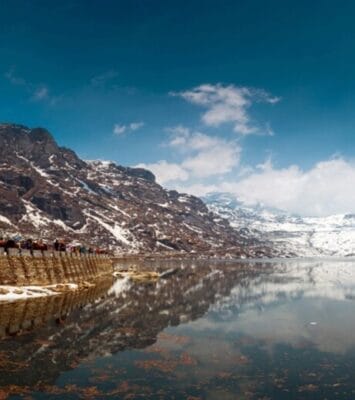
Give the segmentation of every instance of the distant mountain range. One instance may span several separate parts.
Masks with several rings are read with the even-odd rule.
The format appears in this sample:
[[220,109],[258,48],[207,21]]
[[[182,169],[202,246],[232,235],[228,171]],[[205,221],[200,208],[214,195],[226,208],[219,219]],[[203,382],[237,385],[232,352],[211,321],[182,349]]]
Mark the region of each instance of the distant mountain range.
[[326,217],[303,217],[295,215],[291,215],[279,210],[258,206],[253,207],[247,206],[235,199],[232,195],[224,193],[211,193],[203,199],[209,207],[210,211],[228,220],[244,239],[255,239],[274,249],[281,256],[340,256],[355,256],[355,214],[334,215]]
[[58,237],[91,245],[109,247],[114,250],[129,252],[151,252],[170,251],[241,257],[270,256],[274,254],[271,249],[262,242],[241,234],[230,226],[227,220],[213,214],[200,199],[173,191],[166,190],[156,183],[153,173],[143,169],[123,167],[107,161],[82,161],[72,150],[58,146],[49,132],[41,128],[30,129],[24,126],[11,124],[0,124],[0,236],[15,235],[52,240]]
[[117,251],[137,253],[171,251],[232,257],[349,256],[355,255],[355,214],[334,215],[327,217],[302,217],[260,206],[251,207],[237,201],[233,196],[223,193],[212,193],[201,200],[196,197],[165,189],[156,183],[154,175],[149,171],[138,168],[123,167],[108,161],[82,161],[72,150],[58,146],[49,132],[41,128],[32,129],[16,124],[0,124],[0,236],[20,236],[52,240],[59,238],[96,246],[107,247]]

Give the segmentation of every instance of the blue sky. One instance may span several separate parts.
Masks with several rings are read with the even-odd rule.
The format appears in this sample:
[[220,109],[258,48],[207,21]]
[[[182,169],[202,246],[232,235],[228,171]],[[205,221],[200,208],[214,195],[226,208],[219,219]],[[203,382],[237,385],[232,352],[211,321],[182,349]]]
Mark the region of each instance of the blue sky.
[[[0,121],[47,127],[60,144],[72,148],[84,159],[110,159],[124,165],[143,165],[152,169],[164,185],[200,194],[206,193],[208,189],[230,191],[247,202],[260,202],[297,212],[310,205],[313,214],[352,211],[353,197],[345,201],[346,187],[353,177],[347,175],[341,187],[318,197],[316,207],[312,197],[307,205],[297,206],[306,189],[304,181],[310,186],[318,184],[321,189],[336,178],[332,175],[341,162],[352,174],[355,145],[355,81],[353,77],[355,54],[355,3],[351,1],[226,1],[193,0],[188,2],[174,1],[64,1],[58,2],[5,0],[0,3],[0,44],[1,48],[0,95]],[[289,201],[290,179],[294,179],[292,168],[297,168],[297,182],[290,186],[302,186]],[[327,204],[343,188],[343,199],[332,208]],[[271,194],[255,186],[255,178],[270,186]],[[273,200],[275,179],[281,187],[280,199]],[[210,167],[206,169],[206,160],[214,160]],[[344,170],[339,169],[340,178],[344,180]],[[320,165],[323,176],[317,176]],[[237,183],[246,190],[236,189]]]

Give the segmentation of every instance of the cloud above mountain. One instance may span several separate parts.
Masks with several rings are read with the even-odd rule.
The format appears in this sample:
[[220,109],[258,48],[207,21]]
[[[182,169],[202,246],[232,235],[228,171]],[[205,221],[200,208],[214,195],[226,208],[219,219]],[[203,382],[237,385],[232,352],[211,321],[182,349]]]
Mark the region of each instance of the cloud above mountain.
[[262,205],[279,209],[305,216],[325,216],[334,214],[355,212],[355,190],[352,185],[355,180],[355,162],[346,160],[338,157],[316,163],[313,167],[307,170],[302,170],[298,165],[293,165],[283,168],[275,168],[270,161],[258,166],[241,179],[201,184],[194,184],[189,187],[180,184],[177,189],[201,196],[211,192],[227,192],[232,194],[239,200],[248,205]]
[[30,102],[40,102],[48,104],[52,106],[56,105],[62,98],[62,96],[54,95],[51,92],[47,84],[39,84],[31,82],[16,74],[15,70],[12,66],[3,76],[9,81],[11,85],[15,86],[22,87],[29,97]]
[[232,171],[239,163],[241,149],[238,142],[207,134],[196,131],[192,131],[188,128],[181,126],[172,127],[167,129],[170,134],[170,138],[166,146],[178,154],[181,159],[180,163],[171,163],[165,160],[161,160],[155,163],[142,163],[136,166],[149,169],[156,175],[159,182],[163,184],[175,181],[185,181],[191,179],[202,179],[212,177],[221,176]]
[[253,120],[249,112],[252,105],[256,103],[261,103],[274,104],[280,101],[280,98],[273,96],[264,90],[245,87],[239,87],[234,85],[210,84],[203,84],[190,90],[170,93],[175,96],[179,96],[191,103],[205,108],[206,110],[201,117],[202,122],[207,126],[218,127],[223,124],[232,123],[234,132],[242,135],[257,134],[270,134],[271,130],[269,129],[267,124],[263,127],[257,125]]
[[113,134],[117,136],[121,136],[126,133],[135,131],[140,129],[144,126],[144,122],[132,122],[128,124],[115,124],[113,128]]
[[229,191],[236,194],[241,200],[251,204],[260,203],[304,215],[323,216],[338,213],[355,212],[355,191],[352,186],[355,179],[355,163],[341,158],[336,158],[316,163],[312,168],[306,171],[295,165],[279,169],[275,168],[270,164],[256,171],[240,181],[232,184],[226,182],[223,186]]
[[[139,164],[138,166],[150,169],[156,176],[158,182],[167,187],[199,196],[203,196],[212,192],[228,192],[247,205],[262,205],[306,216],[324,216],[339,213],[355,212],[355,191],[352,184],[355,180],[355,162],[341,157],[333,157],[316,162],[309,170],[295,164],[277,167],[268,158],[263,164],[252,166],[242,159],[243,144],[247,135],[264,133],[272,135],[272,128],[266,123],[262,132],[263,124],[251,117],[250,109],[257,103],[276,104],[281,100],[263,90],[232,85],[212,84],[204,84],[188,90],[171,94],[182,98],[189,103],[204,108],[201,118],[204,127],[203,132],[181,125],[165,129],[170,138],[162,144],[172,152],[169,156],[156,162]],[[233,141],[225,133],[224,125],[230,123],[232,130],[239,135]]]

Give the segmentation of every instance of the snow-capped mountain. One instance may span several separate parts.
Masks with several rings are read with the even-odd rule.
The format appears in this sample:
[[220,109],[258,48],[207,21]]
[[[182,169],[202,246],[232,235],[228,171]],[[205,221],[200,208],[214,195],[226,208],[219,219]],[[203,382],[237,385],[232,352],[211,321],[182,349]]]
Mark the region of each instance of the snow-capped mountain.
[[233,255],[270,255],[270,249],[252,243],[232,229],[227,221],[213,215],[202,201],[195,197],[164,189],[156,183],[153,173],[143,169],[123,167],[111,162],[93,161],[83,161],[71,150],[58,146],[47,130],[41,128],[31,129],[23,126],[10,124],[0,124],[0,236],[19,235],[52,240],[59,237],[69,240],[77,240],[85,244],[96,245],[137,252],[167,250],[172,251],[201,252],[213,254],[226,254],[227,250]]
[[332,215],[327,217],[304,217],[288,214],[282,211],[259,206],[247,206],[235,199],[232,195],[224,193],[213,193],[206,196],[204,200],[211,211],[228,220],[232,226],[245,238],[255,238],[266,243],[279,251],[280,255],[309,256],[355,256],[355,214]]

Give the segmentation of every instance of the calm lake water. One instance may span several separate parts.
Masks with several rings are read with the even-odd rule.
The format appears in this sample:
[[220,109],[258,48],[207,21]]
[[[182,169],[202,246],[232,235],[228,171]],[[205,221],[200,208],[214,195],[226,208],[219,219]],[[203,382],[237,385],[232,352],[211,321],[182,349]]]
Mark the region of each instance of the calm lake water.
[[206,399],[210,400],[249,399],[355,399],[355,261],[303,261],[246,262],[213,263],[208,261],[200,262],[151,262],[145,267],[161,270],[179,267],[178,271],[152,283],[135,283],[126,279],[108,279],[85,291],[0,305],[0,399],[143,399]]

